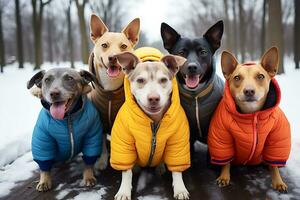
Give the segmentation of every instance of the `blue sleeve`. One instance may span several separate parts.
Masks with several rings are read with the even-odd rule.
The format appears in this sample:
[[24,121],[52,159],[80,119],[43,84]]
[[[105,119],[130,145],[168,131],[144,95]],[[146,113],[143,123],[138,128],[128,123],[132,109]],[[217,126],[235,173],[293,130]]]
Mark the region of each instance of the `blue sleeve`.
[[91,125],[87,134],[85,135],[83,143],[83,148],[82,152],[84,156],[92,157],[97,156],[97,157],[101,155],[102,151],[102,135],[103,129],[99,114],[98,115],[98,111],[93,107],[93,112],[89,116],[93,118],[89,120],[91,123]]
[[40,113],[36,124],[34,128],[32,138],[32,142],[31,147],[32,145],[32,151],[33,159],[36,160],[42,161],[55,160],[56,154],[56,150],[57,148],[55,139],[50,135],[48,131],[48,127],[49,119],[45,110],[43,108]]

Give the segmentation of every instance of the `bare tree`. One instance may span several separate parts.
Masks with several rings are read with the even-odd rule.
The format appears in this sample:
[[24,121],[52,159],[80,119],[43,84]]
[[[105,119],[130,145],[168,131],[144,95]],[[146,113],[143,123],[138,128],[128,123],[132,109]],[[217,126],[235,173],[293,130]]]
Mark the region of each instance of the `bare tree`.
[[44,0],[31,0],[33,13],[32,14],[32,19],[34,36],[35,45],[34,43],[35,59],[35,65],[34,69],[40,69],[40,67],[42,63],[42,46],[41,42],[42,38],[42,31],[43,19],[43,15],[44,7],[52,1],[53,0],[42,1]]
[[5,6],[7,5],[7,2],[5,2],[2,0],[0,0],[0,56],[1,62],[0,60],[1,69],[1,73],[3,73],[3,67],[4,67],[6,63],[5,54],[5,45],[4,40],[3,25],[2,20]]
[[17,59],[19,63],[19,68],[24,68],[23,64],[24,60],[23,51],[23,45],[22,28],[21,13],[20,8],[20,4],[19,0],[15,0],[15,12],[16,28],[16,32],[17,50]]
[[233,50],[232,38],[233,40],[232,35],[231,37],[233,31],[232,30],[230,21],[229,12],[229,5],[228,0],[223,0],[225,15],[225,28],[226,44],[227,48],[231,51]]
[[279,74],[284,73],[283,63],[284,53],[283,29],[282,20],[282,14],[281,1],[279,0],[267,0],[268,8],[268,16],[267,41],[268,47],[270,47],[275,45],[279,48],[280,56],[280,62],[278,72]]
[[294,54],[295,68],[298,69],[299,69],[300,55],[300,37],[299,39],[300,33],[300,1],[298,0],[294,0],[294,7],[295,11],[294,20]]
[[245,59],[246,49],[246,41],[247,37],[246,26],[246,20],[245,11],[243,5],[243,0],[238,0],[239,16],[239,21],[240,35],[239,36],[240,40],[240,48],[241,60],[243,63]]
[[82,3],[80,4],[79,0],[75,0],[76,5],[78,14],[79,21],[80,27],[81,39],[81,43],[82,59],[84,64],[86,64],[88,63],[89,51],[89,47],[87,29],[85,17],[85,7],[88,1],[89,0],[82,0]]
[[47,24],[46,23],[47,27],[47,35],[48,57],[47,55],[48,61],[52,63],[54,61],[53,54],[53,40],[54,24],[54,20],[51,12],[49,8],[49,11],[47,12],[47,16],[46,20]]
[[74,53],[73,40],[72,27],[71,10],[72,0],[69,0],[69,4],[65,12],[66,12],[67,21],[68,27],[68,37],[69,53],[71,68],[74,68]]
[[260,39],[261,47],[261,54],[262,56],[265,50],[265,44],[266,28],[266,18],[265,20],[266,16],[266,8],[267,10],[266,5],[267,5],[266,0],[263,0],[263,6],[262,13],[263,11],[262,15],[261,24],[262,24],[261,29],[261,41]]

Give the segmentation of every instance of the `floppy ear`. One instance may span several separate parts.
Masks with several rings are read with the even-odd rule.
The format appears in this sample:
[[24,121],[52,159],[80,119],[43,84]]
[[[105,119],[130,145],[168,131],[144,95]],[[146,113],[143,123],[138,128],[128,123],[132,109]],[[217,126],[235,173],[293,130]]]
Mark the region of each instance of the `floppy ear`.
[[171,78],[173,78],[179,70],[182,65],[186,62],[186,59],[180,56],[171,55],[168,55],[164,56],[161,60],[161,62],[163,62],[169,70],[171,74]]
[[45,74],[45,70],[42,70],[38,72],[27,82],[27,89],[28,89],[32,88],[34,84],[39,88],[43,87],[42,86],[42,80]]
[[92,13],[90,20],[90,34],[91,40],[92,40],[94,44],[98,38],[102,36],[105,32],[108,32],[108,29],[104,23],[97,15],[93,14]]
[[125,52],[118,54],[114,55],[118,62],[121,66],[123,70],[126,75],[130,74],[130,72],[132,72],[136,66],[140,61],[139,58],[132,53],[130,52]]
[[230,75],[235,70],[237,65],[238,65],[238,61],[236,59],[230,52],[224,51],[223,50],[221,57],[221,65],[223,74],[226,80],[227,79],[228,79]]
[[162,24],[161,22],[161,35],[163,42],[164,48],[170,53],[171,49],[173,48],[175,44],[181,37],[181,35],[176,32],[172,27],[167,24],[163,22]]
[[132,43],[134,47],[137,43],[139,39],[140,29],[140,19],[138,18],[136,18],[130,22],[122,31],[128,39],[128,41],[129,39]]
[[100,85],[100,84],[95,76],[91,73],[85,70],[80,70],[79,75],[80,73],[81,78],[81,82],[83,87],[82,93],[85,94],[86,94],[92,90],[92,89],[89,84],[90,83],[92,83],[93,86],[93,82],[94,83],[98,85]]
[[262,67],[266,70],[271,77],[274,77],[276,74],[278,69],[279,63],[279,52],[277,47],[271,47],[270,49],[265,52],[261,59],[261,63]]
[[213,51],[213,53],[220,47],[221,43],[222,35],[223,35],[224,25],[222,20],[220,21],[219,21],[207,30],[207,32],[203,35],[205,39],[209,42],[212,47]]

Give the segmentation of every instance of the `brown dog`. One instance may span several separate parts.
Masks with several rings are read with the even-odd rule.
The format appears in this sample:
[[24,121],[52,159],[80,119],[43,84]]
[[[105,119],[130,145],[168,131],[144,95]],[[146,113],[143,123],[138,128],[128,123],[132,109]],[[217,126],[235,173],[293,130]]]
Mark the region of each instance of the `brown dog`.
[[226,51],[222,53],[221,64],[226,83],[224,96],[217,109],[211,122],[208,140],[209,149],[211,156],[211,162],[218,165],[222,165],[221,175],[217,179],[218,186],[225,186],[229,184],[230,178],[230,164],[256,165],[263,162],[269,165],[272,178],[272,187],[281,192],[287,192],[287,186],[283,181],[278,170],[278,166],[284,166],[289,155],[291,143],[290,139],[290,126],[284,114],[278,106],[281,94],[278,84],[274,77],[277,71],[279,60],[278,48],[272,46],[262,57],[260,63],[249,62],[240,65],[233,55]]
[[94,48],[89,60],[89,71],[93,73],[97,78],[100,84],[99,86],[95,86],[95,88],[89,95],[89,97],[100,113],[104,128],[103,141],[103,149],[101,157],[98,164],[96,164],[96,168],[101,169],[105,169],[108,162],[108,154],[106,144],[106,133],[110,134],[111,129],[117,113],[119,109],[123,104],[125,99],[123,86],[124,74],[120,66],[114,56],[116,54],[126,51],[132,52],[134,47],[138,43],[140,28],[140,20],[137,18],[128,24],[120,33],[116,32],[110,32],[101,19],[93,13],[90,20],[91,39],[94,44]]

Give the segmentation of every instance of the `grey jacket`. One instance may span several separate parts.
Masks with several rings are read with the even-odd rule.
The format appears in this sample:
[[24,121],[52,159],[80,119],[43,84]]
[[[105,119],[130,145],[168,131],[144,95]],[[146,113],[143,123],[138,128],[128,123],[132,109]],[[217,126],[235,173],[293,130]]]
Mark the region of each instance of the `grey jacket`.
[[194,91],[189,90],[185,88],[182,84],[179,84],[180,98],[181,104],[185,111],[188,118],[190,129],[191,137],[190,135],[191,141],[199,140],[204,143],[207,143],[207,138],[210,121],[215,110],[223,94],[224,87],[224,83],[222,79],[216,74],[216,68],[214,63],[213,66],[213,70],[211,78],[201,87]]

